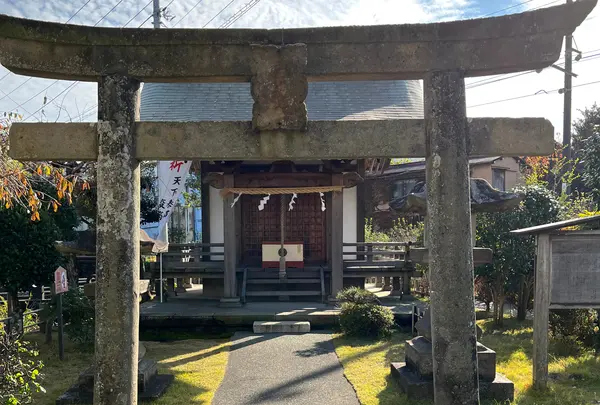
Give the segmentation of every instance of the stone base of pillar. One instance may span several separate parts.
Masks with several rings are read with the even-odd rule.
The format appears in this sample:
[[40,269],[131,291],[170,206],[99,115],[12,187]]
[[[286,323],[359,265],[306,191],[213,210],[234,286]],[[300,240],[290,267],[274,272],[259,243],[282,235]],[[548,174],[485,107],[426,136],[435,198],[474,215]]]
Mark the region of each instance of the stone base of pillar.
[[[150,401],[155,400],[161,397],[174,380],[174,375],[168,374],[158,374],[157,362],[144,357],[146,349],[141,343],[138,355],[138,398],[141,400]],[[94,374],[94,366],[87,369],[79,375],[77,382],[72,386],[56,400],[56,405],[87,404],[93,404]]]
[[241,307],[242,305],[239,297],[230,297],[228,298],[221,298],[219,303],[219,307],[226,308],[232,308]]

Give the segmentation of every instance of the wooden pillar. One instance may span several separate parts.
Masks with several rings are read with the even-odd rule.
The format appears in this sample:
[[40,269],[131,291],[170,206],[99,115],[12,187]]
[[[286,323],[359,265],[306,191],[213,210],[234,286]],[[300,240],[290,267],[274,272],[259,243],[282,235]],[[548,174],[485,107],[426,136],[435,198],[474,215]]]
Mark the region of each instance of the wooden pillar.
[[471,213],[471,230],[472,242],[474,248],[476,245],[476,218],[477,214],[475,213]]
[[[235,198],[233,194],[229,193],[223,199],[224,242],[224,295],[220,302],[221,306],[229,307],[231,306],[236,307],[241,305],[239,296],[237,294],[237,276],[236,274],[238,261],[237,248],[236,221],[237,221],[236,210],[230,206]],[[233,174],[226,174],[223,176],[225,188],[234,187],[234,178]]]
[[119,75],[113,75],[100,78],[98,85],[98,127],[97,195],[98,203],[97,223],[96,282],[95,304],[96,318],[94,405],[133,405],[138,403],[138,390],[139,300],[140,260],[140,166],[134,156],[135,146],[135,123],[139,99],[139,81]]
[[402,291],[401,278],[396,276],[396,277],[391,278],[392,284],[392,289],[390,295],[391,296],[400,296],[402,295]]
[[[210,244],[210,205],[209,184],[202,181],[201,185],[201,199],[202,217],[201,242],[204,244]],[[200,176],[203,181],[208,172],[207,162],[201,162]],[[204,252],[209,252],[211,249],[204,246],[202,250]],[[202,260],[209,260],[211,257],[202,257]]]
[[382,291],[391,291],[392,289],[392,281],[391,277],[384,277],[384,283],[383,281]]
[[[357,190],[356,194],[357,220],[357,230],[356,241],[360,243],[361,242],[365,242],[365,229],[366,213],[365,180],[356,185]],[[357,162],[357,172],[364,180],[365,178],[365,160],[360,158]],[[362,255],[357,255],[357,260],[364,260],[366,256]],[[357,247],[357,251],[364,248]]]
[[470,205],[468,146],[464,74],[457,72],[432,72],[425,77],[424,84],[426,138],[426,169],[428,229],[428,245],[430,264],[431,304],[432,309],[431,318],[434,383],[434,397],[436,405],[479,405],[479,386],[477,364],[475,311],[473,290],[474,282]]
[[[335,300],[337,293],[343,289],[343,191],[332,191],[331,207],[326,208],[331,210],[331,271],[331,299]],[[343,185],[343,178],[342,174],[332,174],[332,185]]]
[[550,235],[546,233],[537,235],[537,251],[535,273],[534,317],[533,334],[533,386],[537,389],[543,389],[547,388],[548,373],[548,354],[549,312],[552,266],[551,262],[552,254]]
[[405,272],[402,277],[402,295],[405,296],[411,296],[411,273],[409,272]]

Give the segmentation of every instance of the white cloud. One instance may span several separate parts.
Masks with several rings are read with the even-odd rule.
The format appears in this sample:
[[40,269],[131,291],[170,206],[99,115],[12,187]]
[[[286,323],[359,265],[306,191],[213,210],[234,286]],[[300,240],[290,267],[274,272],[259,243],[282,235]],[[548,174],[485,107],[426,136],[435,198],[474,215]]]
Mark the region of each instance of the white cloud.
[[[478,3],[473,0],[263,0],[235,23],[233,27],[287,28],[317,26],[414,23],[465,18],[481,14]],[[80,83],[69,91],[64,90],[72,83],[60,81],[18,109],[27,116],[42,107],[45,95],[48,101],[64,91],[52,104],[44,108],[45,116],[38,112],[33,120],[76,120],[84,113],[88,113],[86,120],[95,120],[96,88],[95,83]],[[467,102],[469,106],[562,87],[562,73],[551,68],[539,74],[530,74],[467,90]],[[469,116],[538,116],[550,118],[558,132],[562,131],[562,95],[550,94],[468,109]],[[1,0],[3,13],[34,19],[63,22],[75,13],[87,0],[48,0],[40,4],[39,0]],[[168,27],[201,27],[226,6],[231,0],[204,0],[182,20],[181,19],[199,0],[175,0],[169,7],[169,13],[175,17],[166,23]],[[26,80],[23,76],[10,75],[0,82],[0,90],[10,94],[14,102],[0,92],[0,111],[9,111],[52,84],[53,80],[33,79],[13,93],[9,93]],[[122,26],[145,6],[148,6],[127,26],[136,27],[148,19],[152,10],[148,0],[124,0],[98,25],[103,26]],[[77,24],[94,25],[120,0],[91,0],[71,22]],[[600,19],[585,23],[574,34],[579,49],[585,52],[600,48]],[[573,92],[573,117],[577,116],[576,110],[592,104],[600,89],[599,85],[575,88]],[[574,63],[574,70],[581,76],[573,81],[574,85],[597,80],[600,59]],[[208,25],[216,28],[250,0],[236,0]],[[524,5],[530,9],[547,4],[548,0],[536,0]],[[511,2],[498,5],[498,9],[510,6]],[[163,6],[169,4],[171,0],[160,0]],[[152,27],[150,19],[143,27]],[[468,83],[482,79],[468,79]],[[519,12],[518,7],[508,12]],[[0,78],[7,70],[1,69]]]

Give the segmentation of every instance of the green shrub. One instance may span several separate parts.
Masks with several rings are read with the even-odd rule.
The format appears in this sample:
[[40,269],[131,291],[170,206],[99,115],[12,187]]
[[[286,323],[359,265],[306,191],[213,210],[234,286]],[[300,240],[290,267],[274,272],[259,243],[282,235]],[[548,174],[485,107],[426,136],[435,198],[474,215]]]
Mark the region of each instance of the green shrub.
[[8,306],[6,301],[1,295],[0,298],[0,319],[4,319],[8,317]]
[[21,340],[15,336],[5,333],[2,327],[0,330],[0,405],[17,405],[31,403],[33,393],[41,391],[45,392],[44,388],[37,382],[43,365],[43,363],[34,359],[40,354],[27,342]]
[[583,309],[562,309],[560,310],[554,310],[550,311],[550,322],[549,326],[550,332],[556,343],[561,355],[570,355],[577,352],[582,348],[594,348],[596,345],[596,336],[595,330],[597,318],[595,310]]
[[378,297],[373,293],[364,289],[357,287],[350,287],[340,291],[337,295],[337,300],[343,303],[364,304],[379,304]]
[[[86,296],[86,295],[76,287],[63,294],[63,313],[64,329],[69,339],[78,344],[85,347],[93,347],[95,336],[95,309],[93,301]],[[56,297],[53,297],[50,307],[50,313],[49,317],[56,320]]]
[[350,336],[371,337],[382,337],[390,334],[394,326],[394,317],[392,311],[386,307],[370,303],[363,303],[359,304],[348,302],[342,304],[340,316],[340,325],[343,333]]

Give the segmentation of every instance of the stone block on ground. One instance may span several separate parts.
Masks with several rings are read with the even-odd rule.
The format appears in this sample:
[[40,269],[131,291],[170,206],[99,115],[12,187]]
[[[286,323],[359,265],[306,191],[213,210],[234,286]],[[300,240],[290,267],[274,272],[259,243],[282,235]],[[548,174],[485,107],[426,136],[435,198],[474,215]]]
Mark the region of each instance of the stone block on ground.
[[258,333],[262,334],[267,333],[306,333],[310,332],[310,322],[304,321],[256,321],[253,325],[253,329],[254,333]]
[[[139,360],[138,365],[138,398],[141,400],[153,400],[159,398],[171,384],[174,380],[174,376],[169,374],[158,374],[157,366],[157,362],[150,359],[144,358],[145,352],[145,347],[140,344],[141,349],[138,356]],[[76,383],[74,384],[56,400],[56,405],[70,405],[93,404],[94,375],[94,366],[88,368],[80,374]]]
[[[391,363],[391,372],[392,378],[396,380],[405,394],[412,399],[433,399],[433,380],[429,380],[421,379],[413,369],[405,363]],[[514,384],[501,374],[497,373],[493,381],[482,381],[480,378],[479,386],[480,398],[484,400],[490,400],[497,401],[501,403],[514,400]]]
[[[424,313],[423,317],[416,323],[415,327],[419,336],[424,336],[430,343],[432,339],[431,326],[431,309],[427,309]],[[476,333],[478,341],[482,335],[482,329],[476,324]]]
[[237,308],[242,306],[241,302],[239,297],[232,297],[230,298],[221,298],[219,303],[219,307],[226,308]]
[[[433,360],[432,345],[424,336],[419,336],[410,340],[406,341],[405,350],[405,360],[409,367],[414,370],[419,378],[429,380],[433,379]],[[478,358],[478,369],[480,381],[493,381],[496,377],[496,353],[490,349],[478,342],[477,344]]]
[[496,352],[478,342],[477,344],[478,368],[480,382],[485,381],[489,382],[494,381],[497,375],[496,370]]

